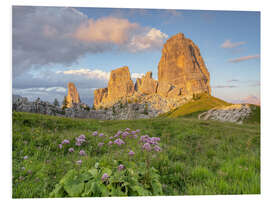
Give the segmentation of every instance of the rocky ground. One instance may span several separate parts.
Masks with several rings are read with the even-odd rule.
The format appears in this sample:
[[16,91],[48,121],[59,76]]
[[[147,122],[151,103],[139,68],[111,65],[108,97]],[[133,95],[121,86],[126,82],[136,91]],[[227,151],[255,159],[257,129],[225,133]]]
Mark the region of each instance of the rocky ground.
[[235,104],[233,105],[227,106],[214,108],[209,110],[209,111],[199,114],[198,119],[205,120],[216,120],[224,122],[230,122],[242,124],[244,120],[248,118],[252,111],[250,105],[246,104]]

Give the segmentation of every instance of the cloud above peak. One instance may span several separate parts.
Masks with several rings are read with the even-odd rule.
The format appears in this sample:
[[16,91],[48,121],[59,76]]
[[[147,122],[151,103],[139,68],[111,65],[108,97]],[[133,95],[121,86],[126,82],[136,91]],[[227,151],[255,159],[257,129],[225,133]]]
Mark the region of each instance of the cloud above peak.
[[243,41],[237,42],[232,43],[230,40],[226,40],[225,42],[221,44],[221,47],[227,49],[235,48],[242,45],[246,44],[247,43]]
[[13,6],[13,11],[12,36],[13,42],[12,50],[13,76],[17,76],[34,68],[38,69],[44,66],[51,66],[55,64],[59,64],[67,66],[73,65],[79,59],[87,54],[93,54],[111,51],[140,52],[150,50],[160,49],[168,36],[156,28],[143,26],[135,22],[130,22],[128,19],[109,16],[96,19],[90,19],[84,14],[74,8],[44,7]]
[[258,53],[257,55],[253,55],[241,57],[233,59],[229,59],[228,61],[232,63],[236,63],[249,60],[254,59],[259,59],[260,57],[260,56]]

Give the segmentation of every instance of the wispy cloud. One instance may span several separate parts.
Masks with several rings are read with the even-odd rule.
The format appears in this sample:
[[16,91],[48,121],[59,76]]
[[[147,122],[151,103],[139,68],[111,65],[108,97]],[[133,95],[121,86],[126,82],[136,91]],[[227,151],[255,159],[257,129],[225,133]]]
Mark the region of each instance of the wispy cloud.
[[228,83],[231,83],[238,82],[240,81],[236,79],[232,79],[232,80],[225,81]]
[[260,55],[256,54],[258,55],[253,55],[241,57],[233,59],[229,59],[228,61],[232,63],[236,63],[249,60],[253,59],[257,59],[260,58]]
[[234,48],[240,46],[244,44],[245,44],[247,43],[243,41],[239,42],[234,42],[233,44],[230,40],[226,40],[222,45],[221,43],[221,47],[224,48],[228,49],[229,47],[229,49]]
[[215,85],[217,86],[212,86],[212,88],[235,88],[238,86],[232,85]]

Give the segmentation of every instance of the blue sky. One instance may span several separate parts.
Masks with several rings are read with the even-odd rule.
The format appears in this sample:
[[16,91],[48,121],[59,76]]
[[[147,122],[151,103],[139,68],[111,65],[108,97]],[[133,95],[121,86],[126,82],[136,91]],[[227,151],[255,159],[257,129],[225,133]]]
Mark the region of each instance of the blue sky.
[[[183,10],[137,9],[79,8],[57,8],[41,7],[28,9],[16,6],[13,10],[13,42],[18,46],[13,46],[13,93],[24,95],[34,99],[40,93],[42,98],[51,101],[56,97],[61,100],[66,91],[66,81],[74,77],[81,82],[77,86],[80,94],[86,103],[92,103],[94,89],[106,86],[109,72],[114,69],[125,65],[129,66],[131,72],[141,74],[152,71],[154,77],[157,77],[157,67],[161,56],[162,44],[170,37],[180,32],[184,33],[186,37],[194,41],[199,48],[209,71],[213,95],[225,100],[233,102],[240,102],[252,99],[258,101],[260,100],[260,13],[248,11],[217,11]],[[148,48],[141,48],[142,44],[131,43],[133,38],[148,44]],[[91,32],[107,32],[101,39]],[[76,40],[64,41],[68,38],[62,36],[75,36]],[[92,77],[97,71],[99,75],[98,82]],[[107,37],[108,32],[117,37]],[[147,37],[152,29],[151,40]],[[23,16],[28,16],[27,20],[22,20]],[[32,86],[28,79],[32,77]]]

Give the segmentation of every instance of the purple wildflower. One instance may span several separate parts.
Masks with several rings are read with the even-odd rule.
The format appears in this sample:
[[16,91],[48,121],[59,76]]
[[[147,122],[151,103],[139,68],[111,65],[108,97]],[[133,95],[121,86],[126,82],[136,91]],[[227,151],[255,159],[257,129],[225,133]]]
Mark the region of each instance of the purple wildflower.
[[136,139],[138,137],[137,134],[135,134],[132,136]]
[[100,132],[99,137],[103,137],[104,135],[105,134],[101,133]]
[[74,152],[74,149],[73,148],[69,148],[68,151],[70,152]]
[[101,147],[105,144],[103,143],[98,143],[98,146]]
[[81,146],[81,142],[76,142],[75,145],[77,146]]
[[109,177],[110,176],[106,173],[104,173],[102,177],[102,181],[104,181],[108,179]]
[[62,144],[60,144],[58,145],[61,150],[62,148]]
[[121,145],[126,143],[121,139],[119,138],[115,140],[114,143],[120,146]]
[[124,165],[120,164],[118,167],[119,172],[120,171],[124,169]]
[[97,136],[98,134],[98,132],[96,131],[92,133],[92,136]]
[[113,143],[114,142],[110,141],[109,140],[108,145],[112,145]]
[[136,131],[131,131],[131,135],[132,133],[133,135],[137,133]]
[[82,134],[79,136],[79,140],[80,139],[84,140],[86,138],[84,134]]
[[80,160],[76,161],[77,166],[78,165],[81,165],[82,164],[82,160]]
[[28,159],[28,156],[24,156],[24,160]]
[[140,137],[140,141],[145,143],[149,141],[150,139],[151,138],[147,135],[142,136]]
[[151,151],[151,145],[149,143],[145,143],[142,148],[146,150],[147,151]]
[[161,150],[161,148],[157,145],[155,145],[154,148],[155,151],[160,152]]
[[129,134],[129,132],[123,132],[122,134],[122,138],[126,138]]
[[120,135],[122,132],[121,130],[120,130],[116,133]]
[[128,155],[133,156],[135,154],[131,149],[128,154]]
[[139,133],[140,131],[140,129],[137,129],[136,132]]
[[130,128],[127,128],[124,130],[129,131],[130,131]]
[[113,139],[113,136],[110,136],[109,139]]
[[85,156],[86,154],[84,150],[80,150],[79,154],[82,156]]
[[65,139],[64,139],[61,144],[63,145],[64,144],[69,144],[71,142],[69,140]]

